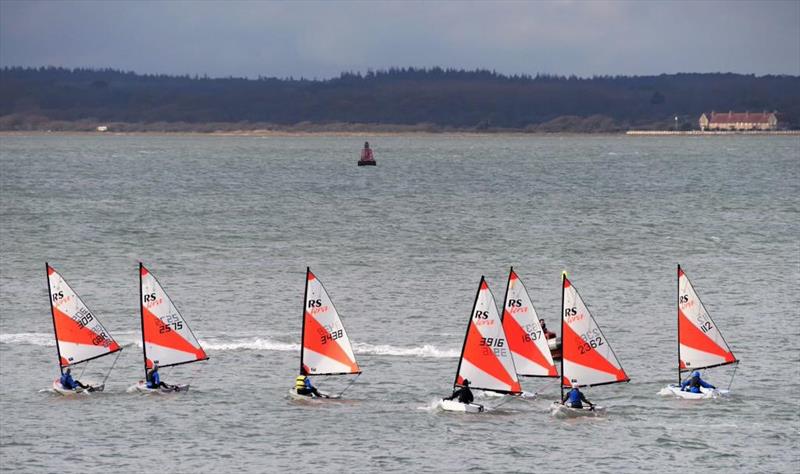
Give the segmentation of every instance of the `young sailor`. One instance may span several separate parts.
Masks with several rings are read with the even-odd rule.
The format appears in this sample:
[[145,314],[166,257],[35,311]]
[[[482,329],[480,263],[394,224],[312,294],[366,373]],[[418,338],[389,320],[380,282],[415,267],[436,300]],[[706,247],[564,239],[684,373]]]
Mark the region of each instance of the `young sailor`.
[[542,331],[545,336],[545,339],[552,339],[557,337],[557,335],[553,332],[548,330],[545,323],[544,319],[539,319],[539,322],[542,328]]
[[160,377],[158,371],[158,365],[154,364],[151,370],[147,372],[147,388],[153,389],[162,387],[170,390],[175,389],[175,386],[167,384],[164,382],[160,381]]
[[463,386],[459,389],[455,390],[451,396],[444,400],[452,400],[457,397],[459,402],[465,404],[470,404],[474,401],[474,397],[469,387],[470,381],[466,379],[463,382]]
[[572,382],[572,388],[564,397],[562,401],[566,406],[573,408],[583,408],[582,402],[586,402],[590,407],[594,406],[585,396],[579,389],[578,383]]
[[318,397],[329,398],[329,396],[321,393],[311,384],[310,378],[304,375],[300,375],[296,377],[295,388],[298,395],[310,396],[314,395]]
[[695,393],[701,393],[700,388],[715,389],[717,388],[701,379],[699,371],[694,371],[689,379],[686,380],[681,383],[681,390],[690,392]]
[[71,375],[71,369],[67,368],[61,375],[60,382],[63,388],[69,390],[74,390],[79,387],[87,390],[92,391],[92,387],[90,385],[86,385],[77,380],[74,380]]

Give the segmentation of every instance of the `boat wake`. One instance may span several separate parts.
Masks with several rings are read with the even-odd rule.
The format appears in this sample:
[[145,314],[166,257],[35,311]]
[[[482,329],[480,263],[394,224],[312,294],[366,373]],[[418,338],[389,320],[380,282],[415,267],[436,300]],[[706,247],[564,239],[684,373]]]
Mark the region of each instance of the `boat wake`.
[[[300,350],[300,343],[285,342],[267,337],[229,338],[215,338],[200,339],[200,343],[207,351],[243,351],[241,350],[291,352]],[[406,347],[382,344],[356,343],[352,347],[355,354],[364,355],[433,358],[456,358],[460,355],[458,349],[441,349],[433,345],[427,345]],[[51,333],[12,333],[10,334],[0,334],[0,344],[47,346],[56,345]],[[141,336],[134,332],[125,333],[115,334],[120,345],[141,347]]]

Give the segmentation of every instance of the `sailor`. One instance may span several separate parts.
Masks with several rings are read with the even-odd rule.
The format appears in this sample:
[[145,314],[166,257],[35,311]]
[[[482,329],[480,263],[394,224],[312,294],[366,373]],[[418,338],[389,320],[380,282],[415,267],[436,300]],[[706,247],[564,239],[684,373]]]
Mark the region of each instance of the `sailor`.
[[454,390],[453,394],[445,400],[452,400],[457,397],[459,402],[465,404],[470,404],[474,401],[474,397],[469,387],[470,383],[469,379],[464,379],[463,383],[461,388]]
[[555,333],[548,330],[545,323],[544,319],[539,319],[540,324],[542,328],[543,334],[545,335],[545,339],[552,339],[557,337]]
[[158,371],[158,364],[153,364],[153,368],[148,371],[146,376],[147,388],[151,389],[155,389],[161,387],[165,388],[169,390],[174,390],[176,386],[167,384],[161,381]]
[[364,142],[364,148],[362,149],[360,161],[374,161],[373,153],[370,147],[368,142]]
[[305,375],[297,375],[295,383],[295,389],[297,394],[307,396],[311,396],[313,395],[317,397],[329,398],[329,396],[320,393],[312,384],[310,378]]
[[686,380],[681,383],[681,390],[690,392],[695,393],[701,393],[700,388],[715,389],[716,387],[701,379],[699,371],[693,371],[690,378]]
[[569,407],[578,409],[583,408],[582,402],[586,402],[592,409],[595,405],[589,401],[585,396],[579,389],[578,383],[573,381],[572,385],[572,389],[563,397],[562,403]]
[[74,380],[71,375],[71,369],[67,368],[62,374],[60,379],[60,383],[64,389],[70,390],[74,390],[79,387],[91,391],[92,387],[84,384],[77,380]]

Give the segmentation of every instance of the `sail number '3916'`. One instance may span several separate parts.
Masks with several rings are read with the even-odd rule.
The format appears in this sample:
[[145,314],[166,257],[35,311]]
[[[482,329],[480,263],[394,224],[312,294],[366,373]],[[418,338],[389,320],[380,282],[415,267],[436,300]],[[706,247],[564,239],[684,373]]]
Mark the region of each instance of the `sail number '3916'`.
[[499,357],[506,357],[505,338],[481,338],[479,344],[480,347],[483,347],[483,354],[486,355],[493,354]]

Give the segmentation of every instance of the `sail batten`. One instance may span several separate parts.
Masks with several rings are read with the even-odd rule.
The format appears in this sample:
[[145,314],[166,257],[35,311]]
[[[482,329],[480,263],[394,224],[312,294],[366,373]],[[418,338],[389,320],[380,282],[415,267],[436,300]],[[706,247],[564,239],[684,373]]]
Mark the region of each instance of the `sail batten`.
[[562,332],[562,387],[569,387],[572,383],[576,383],[580,386],[595,386],[630,381],[612,349],[610,343],[602,332],[577,291],[565,275],[563,275]]
[[159,367],[166,367],[190,363],[208,359],[207,355],[182,315],[153,274],[140,263],[140,303],[145,371],[157,363]]
[[122,349],[120,345],[113,339],[96,316],[86,305],[60,274],[46,263],[50,303],[59,361],[59,365],[61,369],[78,364],[114,353]]
[[684,271],[678,266],[678,314],[679,372],[696,370],[730,364],[738,362],[714,321],[709,314]]
[[305,375],[332,375],[355,374],[361,373],[360,367],[356,361],[348,335],[328,293],[320,281],[311,271],[307,268],[304,300],[301,351],[301,372]]
[[470,387],[502,393],[517,394],[521,393],[521,388],[512,356],[494,298],[482,276],[470,317],[455,380],[455,386],[461,386],[466,378],[470,381]]

